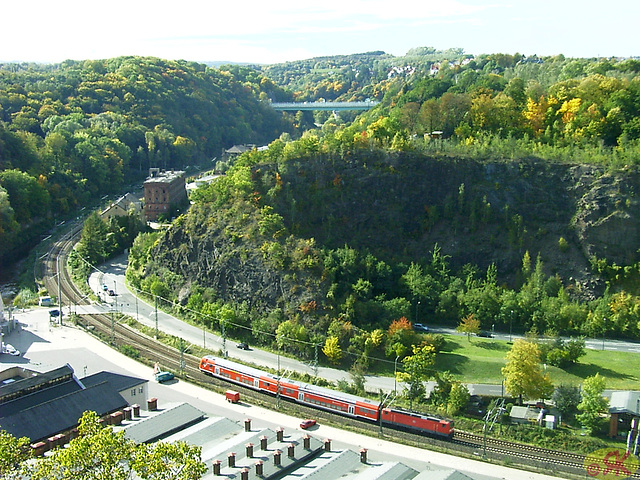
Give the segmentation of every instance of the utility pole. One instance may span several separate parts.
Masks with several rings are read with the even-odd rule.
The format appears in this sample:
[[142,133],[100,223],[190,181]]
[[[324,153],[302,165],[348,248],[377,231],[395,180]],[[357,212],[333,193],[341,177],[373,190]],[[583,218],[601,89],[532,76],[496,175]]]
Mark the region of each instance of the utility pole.
[[277,380],[276,401],[276,406],[279,410],[280,404],[280,348],[278,344],[277,365]]
[[223,340],[222,341],[223,357],[225,358],[227,357],[226,342],[226,336],[225,325],[224,320],[219,323],[221,324],[222,336]]
[[397,362],[399,358],[399,354],[395,359],[394,364],[394,395],[398,394],[397,393]]
[[155,305],[155,338],[157,341],[158,337],[158,304],[157,295],[154,295]]
[[509,342],[513,341],[512,340],[512,328],[513,314],[513,310],[511,310],[510,315],[510,325],[509,338]]
[[382,410],[384,407],[383,402],[383,393],[382,389],[379,390],[380,398],[380,404],[378,409],[379,425],[379,436],[381,437],[383,436],[382,417]]
[[184,369],[185,365],[184,356],[184,351],[185,351],[182,338],[180,338],[180,372],[181,376],[184,375]]
[[61,285],[61,272],[60,267],[59,256],[57,256],[56,259],[56,264],[58,280],[57,282],[58,290],[58,299],[59,313],[60,325],[64,324],[63,323],[63,318],[62,320],[63,314],[62,308]]
[[319,344],[315,344],[314,346],[315,348],[314,367],[314,376],[317,377],[318,375],[318,348]]

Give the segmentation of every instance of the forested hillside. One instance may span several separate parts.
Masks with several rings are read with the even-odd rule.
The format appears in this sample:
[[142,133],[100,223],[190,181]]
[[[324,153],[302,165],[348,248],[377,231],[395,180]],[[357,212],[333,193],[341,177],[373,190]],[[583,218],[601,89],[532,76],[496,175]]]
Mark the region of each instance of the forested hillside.
[[364,144],[343,157],[324,149],[330,138],[319,139],[312,151],[307,137],[286,145],[298,154],[290,158],[277,148],[245,155],[223,178],[193,195],[196,204],[166,232],[141,236],[132,249],[128,279],[137,287],[182,304],[185,313],[215,329],[224,324],[227,332],[258,344],[277,344],[304,357],[313,355],[312,346],[335,336],[347,362],[368,365],[371,357],[405,355],[413,340],[394,325],[403,320],[454,325],[471,314],[486,329],[508,329],[577,335],[613,335],[637,338],[640,332],[639,259],[637,248],[640,219],[637,214],[639,179],[637,168],[613,173],[602,167],[549,163],[533,158],[521,161],[452,159],[414,144],[414,151],[394,153]]
[[[123,184],[143,177],[148,167],[180,168],[210,160],[233,143],[269,143],[269,150],[246,153],[217,180],[193,194],[195,205],[165,232],[139,235],[131,252],[128,279],[143,290],[180,302],[196,319],[259,343],[291,338],[286,347],[310,356],[309,346],[336,337],[341,348],[363,361],[377,349],[392,357],[410,346],[397,322],[421,320],[454,324],[473,314],[483,325],[572,334],[610,334],[638,338],[640,329],[639,179],[640,145],[640,61],[633,59],[575,59],[498,54],[474,57],[456,49],[415,48],[402,57],[375,52],[265,66],[208,68],[200,64],[134,57],[46,66],[5,66],[0,71],[0,212],[2,248],[9,249],[52,217],[52,212],[67,212],[104,192],[117,191]],[[379,99],[379,106],[362,114],[277,114],[267,106],[268,101],[359,100]]]
[[291,90],[298,101],[377,98],[381,104],[350,122],[345,115],[315,114],[316,127],[294,141],[284,136],[270,144],[269,151],[248,153],[222,179],[194,194],[195,207],[166,233],[140,239],[132,253],[131,282],[182,303],[198,319],[259,343],[277,343],[302,355],[311,355],[310,345],[336,339],[339,349],[350,352],[349,359],[365,365],[377,349],[391,358],[410,347],[397,323],[403,319],[456,325],[463,318],[476,317],[484,328],[514,326],[518,331],[638,337],[640,329],[639,185],[640,137],[640,62],[632,59],[594,59],[536,58],[499,54],[473,58],[459,51],[439,52],[417,48],[404,57],[393,57],[380,52],[314,59],[258,68],[278,85]]
[[[445,137],[456,137],[470,142],[488,134],[500,137],[529,138],[541,144],[555,147],[580,145],[633,146],[640,136],[640,59],[578,59],[559,56],[542,58],[502,53],[473,56],[458,50],[437,51],[432,48],[415,48],[400,58],[378,52],[347,56],[325,57],[262,67],[261,71],[279,85],[292,91],[298,101],[375,99],[383,101],[381,105],[364,117],[367,124],[386,118],[381,128],[410,135],[422,135],[441,130]],[[315,120],[324,123],[330,116],[325,112],[318,112]]]
[[124,186],[145,179],[149,168],[182,169],[209,161],[236,143],[266,143],[292,128],[260,98],[266,96],[287,99],[287,94],[252,70],[234,67],[233,71],[211,68],[192,62],[159,60],[155,58],[124,57],[97,61],[68,61],[58,65],[0,65],[0,261],[9,257],[16,248],[28,246],[54,219],[87,205],[106,194],[122,192]]

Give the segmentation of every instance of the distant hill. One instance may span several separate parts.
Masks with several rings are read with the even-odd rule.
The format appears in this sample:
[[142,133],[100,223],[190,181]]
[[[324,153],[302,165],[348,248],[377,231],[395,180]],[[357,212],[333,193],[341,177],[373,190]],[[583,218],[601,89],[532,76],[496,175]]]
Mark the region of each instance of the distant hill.
[[[266,144],[286,131],[294,131],[290,122],[270,108],[260,95],[278,96],[280,89],[252,70],[235,67],[233,71],[210,68],[194,62],[170,61],[146,57],[121,57],[107,60],[69,61],[53,65],[25,64],[1,64],[0,72],[0,261],[14,257],[14,249],[28,247],[53,221],[107,194],[120,192],[124,185],[145,178],[149,168],[182,169],[218,158],[224,148],[246,143]],[[30,205],[25,199],[38,197],[41,201]]]

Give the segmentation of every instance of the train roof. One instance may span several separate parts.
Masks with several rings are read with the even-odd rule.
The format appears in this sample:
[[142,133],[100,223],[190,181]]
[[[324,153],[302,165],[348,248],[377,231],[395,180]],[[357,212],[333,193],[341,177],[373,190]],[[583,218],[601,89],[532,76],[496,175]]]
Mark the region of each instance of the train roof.
[[[309,393],[314,393],[353,403],[366,403],[378,409],[379,401],[373,400],[332,389],[314,385],[303,382],[280,377],[280,381],[288,384],[297,386],[302,391]],[[267,377],[278,382],[278,376],[256,368],[225,359],[209,355],[204,357],[212,361],[217,365],[222,367],[231,368],[256,377]]]
[[277,381],[278,378],[277,375],[271,374],[257,368],[238,363],[233,361],[209,355],[202,357],[210,360],[214,362],[214,364],[222,367],[235,369],[247,374],[257,377],[268,377],[273,379]]
[[[304,383],[300,382],[294,382],[299,385],[301,389],[309,393],[317,393],[337,399],[347,401],[353,403],[365,403],[375,407],[377,409],[379,405],[379,401],[374,400],[358,396],[332,389]],[[286,380],[290,383],[294,381]]]

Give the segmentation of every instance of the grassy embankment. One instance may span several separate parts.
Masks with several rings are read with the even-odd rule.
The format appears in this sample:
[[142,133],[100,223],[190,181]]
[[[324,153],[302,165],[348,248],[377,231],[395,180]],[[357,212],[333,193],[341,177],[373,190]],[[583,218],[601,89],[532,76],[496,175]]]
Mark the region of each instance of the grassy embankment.
[[[495,339],[472,338],[470,342],[463,336],[447,335],[445,349],[437,356],[436,367],[439,371],[447,370],[466,383],[500,384],[503,378],[500,371],[505,363],[505,357],[511,346],[508,342]],[[565,369],[550,366],[546,367],[554,384],[577,385],[581,384],[586,377],[599,373],[606,378],[606,388],[618,390],[640,390],[640,371],[637,367],[640,363],[640,355],[636,353],[621,352],[609,350],[598,350],[586,349],[586,355],[580,358],[579,363]]]

